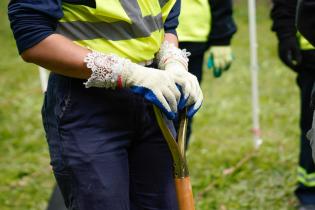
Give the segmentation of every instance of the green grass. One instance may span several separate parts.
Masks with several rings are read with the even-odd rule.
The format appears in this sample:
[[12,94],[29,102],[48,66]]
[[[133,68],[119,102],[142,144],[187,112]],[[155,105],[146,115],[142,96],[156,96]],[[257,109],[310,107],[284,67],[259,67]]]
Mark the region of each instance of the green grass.
[[44,133],[41,124],[41,118],[40,113],[42,98],[38,74],[34,65],[25,64],[18,56],[14,41],[10,32],[6,14],[6,0],[0,2],[0,97],[0,182],[0,210],[27,210],[44,209],[53,184],[53,178],[49,164],[49,159],[48,152],[44,137]]
[[[293,210],[297,202],[293,194],[296,181],[296,171],[298,155],[299,133],[298,126],[299,104],[298,90],[295,84],[295,75],[283,66],[277,58],[275,36],[270,31],[269,4],[260,2],[258,12],[259,58],[260,64],[260,79],[261,124],[264,143],[259,151],[244,165],[231,175],[223,175],[224,170],[236,165],[241,159],[252,151],[251,116],[251,102],[248,42],[247,14],[246,1],[242,0],[235,7],[235,14],[239,30],[233,41],[234,54],[236,58],[231,70],[219,79],[213,79],[210,72],[204,72],[205,77],[202,85],[204,92],[205,100],[204,105],[195,120],[193,137],[188,156],[193,187],[195,195],[201,192],[210,185],[209,190],[197,203],[197,210]],[[6,16],[6,0],[0,2],[0,135],[0,210],[41,210],[45,208],[53,183],[53,178],[49,164],[49,157],[42,127],[40,113],[42,98],[36,66],[24,63],[18,56]]]

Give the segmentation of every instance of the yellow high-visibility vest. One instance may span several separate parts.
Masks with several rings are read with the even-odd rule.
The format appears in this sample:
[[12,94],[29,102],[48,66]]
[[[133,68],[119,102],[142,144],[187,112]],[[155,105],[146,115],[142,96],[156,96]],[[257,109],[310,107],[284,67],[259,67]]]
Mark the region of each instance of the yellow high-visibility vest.
[[309,173],[303,168],[299,166],[298,168],[297,177],[299,182],[308,187],[315,187],[315,173]]
[[210,28],[211,22],[211,11],[210,6],[207,0],[181,0],[181,11],[179,19],[179,25],[177,29],[178,38],[180,42],[203,42],[207,41],[208,37],[211,27]]
[[96,8],[66,3],[62,5],[64,16],[58,23],[57,32],[69,38],[79,45],[87,47],[91,49],[105,53],[113,53],[122,57],[127,58],[135,62],[141,62],[153,59],[155,54],[159,49],[164,37],[164,23],[176,0],[105,0],[96,0]]
[[300,46],[301,50],[314,50],[315,48],[312,44],[305,39],[299,32],[297,35],[299,39],[300,43]]

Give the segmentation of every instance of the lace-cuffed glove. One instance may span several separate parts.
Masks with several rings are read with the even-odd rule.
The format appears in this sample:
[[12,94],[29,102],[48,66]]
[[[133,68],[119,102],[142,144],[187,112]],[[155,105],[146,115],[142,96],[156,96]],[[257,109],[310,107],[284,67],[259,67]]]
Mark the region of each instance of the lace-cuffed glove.
[[229,46],[212,46],[210,49],[207,66],[208,68],[213,70],[213,76],[217,78],[221,76],[223,71],[227,71],[230,67],[232,63],[233,59],[231,47]]
[[127,59],[122,58],[112,54],[108,55],[98,52],[91,52],[86,56],[84,61],[86,62],[88,68],[92,70],[92,74],[85,84],[87,88],[91,87],[110,88],[114,89],[117,88],[130,88],[135,93],[140,95],[161,109],[166,115],[171,120],[175,118],[177,111],[177,105],[180,99],[180,92],[177,87],[173,78],[167,72],[156,69],[144,67],[134,63]]
[[202,104],[203,98],[203,94],[197,79],[194,75],[188,72],[188,57],[189,53],[176,47],[172,44],[165,41],[162,45],[160,50],[157,55],[158,67],[168,73],[174,79],[176,83],[180,88],[182,94],[181,99],[178,106],[181,111],[184,107],[188,107],[188,111],[187,116],[191,117],[198,111]]

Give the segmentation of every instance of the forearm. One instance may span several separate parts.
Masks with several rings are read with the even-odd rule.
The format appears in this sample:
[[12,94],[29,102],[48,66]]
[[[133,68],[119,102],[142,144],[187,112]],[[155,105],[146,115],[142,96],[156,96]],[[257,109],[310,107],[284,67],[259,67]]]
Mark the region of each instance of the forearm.
[[233,5],[232,0],[209,0],[209,3],[211,7],[211,14],[212,18],[211,23],[211,31],[208,38],[209,42],[209,44],[213,46],[216,45],[224,45],[230,45],[231,40],[233,35],[236,33],[237,29],[235,22],[233,18]]
[[[21,55],[25,61],[36,64],[56,73],[71,77],[85,79],[90,78],[91,72],[86,66],[84,62],[84,57],[91,51],[88,49],[75,44],[68,39],[62,36],[57,34],[53,34],[42,41],[36,45],[23,52]],[[176,46],[178,46],[178,41],[177,36],[171,33],[166,33],[164,40],[174,44]]]
[[36,45],[23,52],[21,55],[25,61],[36,64],[45,68],[53,72],[63,75],[76,78],[85,79],[89,78],[91,74],[91,70],[87,68],[84,62],[84,57],[91,51],[88,49],[75,44],[68,39],[58,34],[54,34],[49,36],[45,39]]
[[270,15],[273,21],[272,30],[276,32],[278,37],[278,39],[282,39],[294,36],[296,35],[295,20],[296,12],[297,0],[273,0],[273,6]]
[[171,10],[164,24],[164,27],[165,33],[171,33],[177,36],[176,29],[179,23],[178,18],[180,13],[181,1],[182,0],[176,0],[176,2],[172,9]]
[[178,40],[177,36],[171,33],[166,33],[164,37],[164,41],[166,41],[170,43],[174,44],[174,46],[178,47]]

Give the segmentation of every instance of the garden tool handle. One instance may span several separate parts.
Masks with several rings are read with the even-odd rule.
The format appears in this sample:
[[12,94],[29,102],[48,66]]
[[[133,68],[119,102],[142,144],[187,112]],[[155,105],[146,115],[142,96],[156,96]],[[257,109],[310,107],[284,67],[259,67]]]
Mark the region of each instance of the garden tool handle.
[[[189,173],[186,173],[186,176],[180,177],[175,177],[175,184],[177,197],[179,208],[179,210],[195,210],[194,203],[193,194],[190,180]],[[185,108],[185,109],[181,111],[179,116],[180,122],[180,126],[178,132],[178,145],[181,155],[186,163],[185,150],[186,139],[187,125],[187,108]]]
[[193,194],[190,179],[189,175],[188,177],[180,178],[175,178],[175,184],[177,197],[179,210],[195,210],[194,203]]
[[174,180],[176,191],[178,203],[179,210],[195,210],[192,189],[188,169],[185,156],[185,140],[187,128],[187,109],[185,109],[181,112],[179,117],[180,119],[180,127],[178,133],[178,142],[173,136],[165,121],[168,119],[163,118],[163,115],[159,108],[153,105],[155,115],[159,126],[166,141],[170,150],[172,156],[174,167]]

